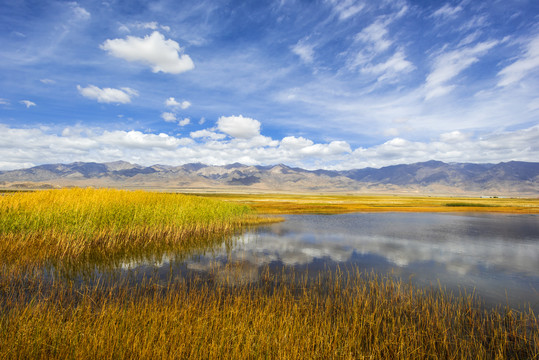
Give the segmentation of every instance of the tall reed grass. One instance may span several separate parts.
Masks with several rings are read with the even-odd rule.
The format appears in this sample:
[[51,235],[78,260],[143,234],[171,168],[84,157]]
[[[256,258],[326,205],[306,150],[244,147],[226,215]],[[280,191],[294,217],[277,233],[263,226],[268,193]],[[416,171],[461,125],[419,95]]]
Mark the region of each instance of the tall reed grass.
[[271,221],[258,216],[247,206],[229,203],[217,200],[179,194],[170,194],[139,191],[126,191],[107,189],[76,188],[11,194],[0,197],[0,252],[5,263],[60,261],[77,261],[94,258],[110,258],[122,253],[152,250],[169,246],[179,251],[213,241],[220,235],[233,232],[244,225]]
[[168,283],[161,284],[151,278],[134,285],[119,283],[111,287],[98,284],[92,287],[78,288],[64,281],[42,286],[39,280],[26,287],[6,286],[7,279],[0,279],[0,358],[158,359],[389,359],[533,359],[539,356],[539,330],[537,318],[531,311],[520,312],[501,309],[485,312],[477,299],[470,296],[453,297],[443,291],[418,289],[388,277],[362,273],[353,269],[348,272],[322,272],[318,278],[308,278],[296,273],[283,273],[278,275],[262,272],[260,281],[249,285],[225,284],[204,280],[171,279]]

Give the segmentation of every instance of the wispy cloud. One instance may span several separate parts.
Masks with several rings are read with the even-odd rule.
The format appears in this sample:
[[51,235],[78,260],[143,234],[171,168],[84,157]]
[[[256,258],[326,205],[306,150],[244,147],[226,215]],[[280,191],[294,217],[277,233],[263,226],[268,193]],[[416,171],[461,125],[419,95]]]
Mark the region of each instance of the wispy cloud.
[[27,107],[25,108],[29,108],[33,106],[35,106],[37,105],[33,102],[29,100],[22,100],[19,102]]
[[463,8],[460,5],[452,6],[449,4],[445,4],[445,5],[433,12],[432,16],[434,17],[441,18],[451,18],[462,12]]
[[498,74],[500,78],[497,86],[508,86],[517,83],[524,78],[530,73],[539,69],[539,35],[537,35],[528,42],[524,53],[516,61],[502,69]]
[[498,41],[492,41],[482,42],[470,47],[466,47],[440,54],[435,59],[432,71],[428,75],[425,83],[426,93],[425,98],[429,99],[447,94],[454,89],[455,85],[447,83],[473,64],[479,61],[479,57],[485,54],[492,48],[498,44]]
[[378,76],[378,81],[383,81],[388,79],[392,79],[398,76],[399,73],[406,73],[412,71],[415,67],[410,61],[406,60],[403,50],[399,50],[390,58],[385,62],[374,65],[368,65],[360,69],[361,73],[373,74]]
[[345,20],[361,12],[365,6],[364,1],[348,0],[330,0],[330,2],[334,7],[335,12],[338,14],[340,20]]

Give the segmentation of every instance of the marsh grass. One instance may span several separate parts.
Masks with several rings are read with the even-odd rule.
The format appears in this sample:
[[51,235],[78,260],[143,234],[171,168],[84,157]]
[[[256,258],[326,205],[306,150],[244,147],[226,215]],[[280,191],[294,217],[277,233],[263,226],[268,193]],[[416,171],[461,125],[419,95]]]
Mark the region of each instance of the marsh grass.
[[224,284],[205,279],[172,279],[164,285],[149,277],[135,285],[120,282],[111,286],[97,285],[78,288],[67,282],[56,282],[45,286],[37,279],[23,287],[14,286],[6,276],[0,280],[0,358],[115,358],[147,358],[256,359],[260,358],[289,359],[414,359],[436,358],[455,359],[537,358],[539,340],[538,321],[533,312],[499,308],[486,312],[478,299],[470,295],[455,297],[439,289],[419,289],[387,276],[360,273],[356,268],[347,271],[323,272],[315,279],[294,272],[271,275],[269,271],[262,271],[259,282],[247,285]]
[[130,254],[138,254],[159,250],[172,250],[185,251],[192,248],[208,247],[222,241],[222,234],[230,234],[246,225],[274,221],[257,215],[248,206],[188,195],[106,189],[76,188],[10,194],[0,197],[0,252],[5,263],[17,264],[30,262],[42,264],[46,262],[79,263],[83,261],[108,261]]
[[260,213],[269,214],[334,214],[356,212],[463,212],[473,211],[477,212],[520,213],[535,214],[539,213],[539,198],[485,198],[429,196],[381,195],[299,194],[199,194],[201,196],[249,205]]

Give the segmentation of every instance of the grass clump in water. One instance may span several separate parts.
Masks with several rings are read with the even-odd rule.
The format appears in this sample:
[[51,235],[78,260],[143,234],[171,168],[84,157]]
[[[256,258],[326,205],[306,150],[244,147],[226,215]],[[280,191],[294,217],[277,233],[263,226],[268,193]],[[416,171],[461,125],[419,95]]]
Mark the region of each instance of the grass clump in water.
[[0,197],[0,250],[5,262],[29,262],[42,263],[46,261],[78,261],[90,258],[108,258],[118,254],[153,250],[167,247],[182,250],[198,245],[206,238],[215,238],[216,234],[232,233],[243,225],[262,223],[270,220],[258,216],[246,205],[233,204],[217,200],[179,194],[158,193],[141,191],[127,191],[108,189],[73,189],[50,190],[27,193],[18,193]]

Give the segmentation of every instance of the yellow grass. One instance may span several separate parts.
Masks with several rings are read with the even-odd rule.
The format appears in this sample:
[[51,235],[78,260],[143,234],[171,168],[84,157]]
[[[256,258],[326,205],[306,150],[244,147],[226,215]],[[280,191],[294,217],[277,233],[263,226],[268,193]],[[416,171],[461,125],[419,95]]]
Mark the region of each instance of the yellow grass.
[[4,262],[30,261],[34,262],[57,261],[79,261],[92,258],[110,258],[120,254],[153,250],[160,248],[172,248],[180,250],[221,240],[223,235],[237,230],[244,225],[273,221],[258,216],[248,206],[229,203],[217,200],[179,194],[169,194],[140,191],[127,191],[108,189],[84,189],[77,188],[10,194],[0,196],[0,250]]
[[537,318],[531,311],[498,310],[490,312],[482,310],[477,300],[470,296],[453,297],[443,292],[413,288],[391,278],[362,274],[352,268],[351,272],[323,272],[317,279],[309,280],[297,274],[271,276],[267,271],[256,285],[230,286],[198,280],[189,281],[173,280],[161,286],[151,278],[135,286],[120,283],[112,287],[98,285],[79,289],[68,283],[54,283],[46,288],[38,282],[24,288],[15,286],[4,278],[0,282],[0,358],[153,359],[362,359],[507,359],[533,359],[539,356],[539,330]]
[[201,194],[201,196],[235,202],[248,205],[255,209],[260,213],[271,214],[300,214],[304,213],[323,214],[332,214],[352,212],[381,212],[385,211],[414,212],[487,212],[510,213],[539,213],[539,198],[482,198],[460,197],[399,196],[383,195],[306,195],[274,194]]

